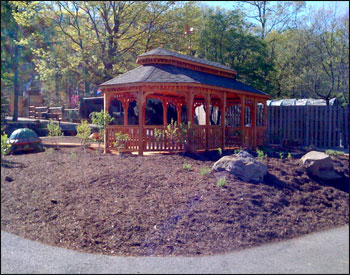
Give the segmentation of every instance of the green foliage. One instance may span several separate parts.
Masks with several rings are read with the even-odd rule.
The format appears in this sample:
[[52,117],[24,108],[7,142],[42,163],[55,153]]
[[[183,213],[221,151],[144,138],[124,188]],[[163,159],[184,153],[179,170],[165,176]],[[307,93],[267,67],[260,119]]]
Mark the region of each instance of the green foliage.
[[97,140],[99,145],[99,154],[100,152],[100,145],[102,141],[105,142],[105,138],[104,135],[106,127],[115,119],[106,112],[104,112],[104,110],[99,111],[101,112],[92,112],[90,115],[90,116],[92,123],[98,125],[99,129],[99,135],[101,138]]
[[241,150],[242,149],[235,149],[234,152],[234,154],[238,154]]
[[224,177],[220,178],[219,178],[217,182],[217,186],[220,187],[224,187],[226,184],[226,178]]
[[218,147],[220,148],[217,148],[217,149],[219,156],[222,156],[222,148]]
[[332,155],[344,155],[344,152],[335,150],[326,150],[325,152],[326,154],[331,156]]
[[8,154],[9,148],[10,150],[11,145],[12,144],[8,143],[8,138],[6,133],[3,133],[3,135],[1,135],[1,156],[5,156],[4,155]]
[[48,132],[48,136],[50,137],[59,136],[63,136],[63,133],[61,127],[57,124],[59,123],[54,122],[51,118],[47,126]]
[[279,152],[279,156],[281,160],[282,159],[284,158],[284,152]]
[[266,155],[263,150],[256,149],[258,150],[256,150],[257,154],[257,157],[261,159],[265,157],[266,157]]
[[85,120],[84,120],[76,127],[77,133],[76,137],[78,137],[81,141],[81,145],[84,151],[89,139],[91,133],[91,130],[89,126],[87,121]]
[[125,148],[125,143],[130,140],[129,135],[127,134],[122,134],[121,132],[117,132],[116,134],[115,132],[115,142],[113,142],[113,145],[117,150],[119,154],[121,151],[121,149]]
[[287,158],[290,159],[292,158],[292,156],[290,152],[289,151]]
[[200,168],[200,175],[203,176],[204,176],[210,173],[211,169],[210,168],[205,166],[205,167]]
[[185,148],[185,152],[186,150],[186,145],[188,144],[189,138],[189,133],[192,127],[190,121],[188,124],[182,123],[179,125],[171,119],[171,123],[167,125],[165,129],[155,129],[154,131],[154,135],[157,141],[164,140],[171,142],[173,146],[177,143],[181,143]]
[[183,169],[187,171],[189,171],[191,169],[191,165],[189,164],[183,164]]

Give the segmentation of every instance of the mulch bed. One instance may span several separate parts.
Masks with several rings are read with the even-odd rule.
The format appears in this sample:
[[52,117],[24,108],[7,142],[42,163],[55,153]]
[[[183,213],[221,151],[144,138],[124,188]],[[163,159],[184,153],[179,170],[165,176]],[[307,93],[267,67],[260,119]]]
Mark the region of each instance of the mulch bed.
[[[199,174],[202,167],[211,167],[218,157],[216,152],[200,155],[184,156],[180,154],[170,155],[133,156],[99,155],[92,150],[83,151],[79,147],[56,150],[52,149],[42,153],[7,156],[3,160],[1,172],[1,230],[47,244],[86,252],[129,256],[210,255],[292,238],[305,234],[344,225],[349,223],[349,170],[348,155],[333,156],[336,171],[344,177],[341,181],[330,183],[322,183],[308,177],[298,159],[285,159],[269,158],[265,160],[268,166],[268,173],[263,183],[256,184],[243,182],[233,175],[226,174],[227,182],[224,187],[217,187],[217,181],[224,173]],[[191,164],[190,171],[183,169],[183,164]]]

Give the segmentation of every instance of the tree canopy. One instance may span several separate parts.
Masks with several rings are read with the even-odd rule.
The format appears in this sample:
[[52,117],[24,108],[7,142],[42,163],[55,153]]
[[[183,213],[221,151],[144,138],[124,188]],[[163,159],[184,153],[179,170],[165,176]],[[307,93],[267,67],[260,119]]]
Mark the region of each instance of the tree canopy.
[[[64,105],[73,94],[83,96],[94,95],[99,84],[136,67],[135,60],[138,55],[157,47],[161,47],[213,61],[219,62],[238,71],[237,79],[271,95],[272,98],[295,97],[309,97],[329,99],[336,96],[346,104],[349,104],[349,14],[339,18],[335,10],[322,9],[307,13],[305,2],[289,1],[240,1],[234,4],[231,9],[211,8],[199,1],[10,1],[1,1],[1,67],[1,96],[12,94],[16,97],[33,77],[39,78],[42,83],[42,92],[49,105]],[[186,27],[192,31],[185,34]]]

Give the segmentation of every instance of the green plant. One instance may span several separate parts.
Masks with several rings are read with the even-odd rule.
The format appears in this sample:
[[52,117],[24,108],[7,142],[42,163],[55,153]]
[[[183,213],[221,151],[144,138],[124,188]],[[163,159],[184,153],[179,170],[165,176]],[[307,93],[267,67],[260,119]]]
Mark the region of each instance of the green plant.
[[[47,126],[48,132],[48,136],[51,137],[63,136],[64,135],[61,128],[58,123],[55,123],[51,118]],[[56,145],[57,150],[59,147],[58,143],[56,138],[55,137],[54,141]]]
[[89,126],[87,120],[83,121],[76,127],[77,133],[76,137],[78,137],[81,141],[81,146],[85,152],[85,148],[89,140],[90,134],[91,134],[91,130]]
[[187,171],[189,171],[191,169],[191,165],[189,164],[183,164],[183,169]]
[[234,152],[234,154],[238,154],[241,150],[242,149],[235,149]]
[[289,151],[287,158],[290,159],[292,158],[292,156],[290,152]]
[[1,156],[7,155],[9,150],[11,146],[10,142],[9,144],[8,142],[8,138],[6,133],[5,132],[2,136],[1,134]]
[[266,157],[266,155],[263,150],[256,149],[258,150],[256,150],[257,154],[257,157],[261,159],[265,157]]
[[282,159],[284,158],[284,153],[283,152],[279,152],[279,156],[281,160]]
[[226,179],[227,178],[223,177],[218,179],[217,184],[218,187],[222,187],[226,185]]
[[217,150],[220,157],[222,154],[222,148],[218,147],[220,148],[217,148]]
[[327,150],[324,152],[328,155],[344,155],[344,152],[335,150]]
[[115,142],[113,142],[113,146],[117,149],[118,153],[120,154],[121,149],[125,148],[125,144],[128,140],[129,142],[129,135],[127,134],[122,134],[121,132],[117,132],[115,135]]
[[155,137],[157,141],[163,140],[167,140],[169,143],[170,141],[173,146],[177,143],[181,143],[184,147],[186,152],[188,150],[189,132],[192,127],[190,122],[187,123],[189,124],[182,123],[179,125],[171,119],[171,123],[167,125],[165,129],[154,129],[154,137]]
[[99,129],[99,136],[102,138],[98,140],[98,146],[99,144],[98,151],[100,155],[100,145],[103,139],[104,144],[105,142],[105,137],[104,135],[106,127],[115,119],[108,114],[108,113],[102,110],[99,112],[92,112],[90,115],[90,116],[92,123],[97,125]]
[[211,170],[210,168],[205,166],[204,168],[203,166],[200,170],[200,175],[203,176],[209,174]]

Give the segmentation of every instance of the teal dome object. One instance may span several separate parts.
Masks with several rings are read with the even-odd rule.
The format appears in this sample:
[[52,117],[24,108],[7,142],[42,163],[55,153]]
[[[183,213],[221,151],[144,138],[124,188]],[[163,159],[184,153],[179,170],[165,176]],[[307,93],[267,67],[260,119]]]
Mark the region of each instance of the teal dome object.
[[13,144],[24,143],[22,144],[30,143],[41,142],[41,140],[36,133],[32,130],[28,128],[19,128],[12,133],[8,139],[9,141],[9,143]]

